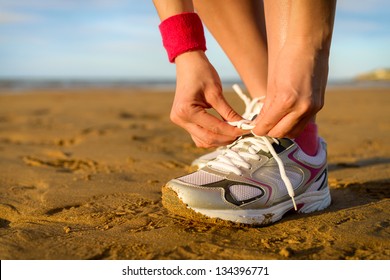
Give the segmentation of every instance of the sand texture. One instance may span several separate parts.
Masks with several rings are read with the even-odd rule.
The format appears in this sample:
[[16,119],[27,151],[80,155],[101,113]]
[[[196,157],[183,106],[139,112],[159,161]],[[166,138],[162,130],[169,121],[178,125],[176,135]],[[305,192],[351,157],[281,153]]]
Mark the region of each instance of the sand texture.
[[[0,259],[390,259],[390,89],[332,89],[327,92],[326,105],[318,117],[320,133],[328,142],[329,182],[333,202],[326,210],[310,214],[292,214],[270,226],[256,227],[195,222],[174,216],[161,206],[161,188],[170,179],[188,173],[192,160],[208,151],[196,148],[185,131],[169,122],[169,112],[173,97],[173,93],[132,89],[85,89],[49,90],[45,89],[21,93],[0,94]],[[232,93],[227,93],[227,98],[240,113],[244,109],[241,101]]]

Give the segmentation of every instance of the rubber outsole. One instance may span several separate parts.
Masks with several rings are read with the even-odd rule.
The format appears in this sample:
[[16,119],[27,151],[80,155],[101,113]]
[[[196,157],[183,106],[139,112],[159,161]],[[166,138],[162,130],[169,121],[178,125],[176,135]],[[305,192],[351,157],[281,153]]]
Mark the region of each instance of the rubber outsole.
[[[292,201],[285,201],[281,203],[265,209],[233,210],[195,209],[191,208],[180,199],[175,191],[165,185],[162,189],[162,202],[164,207],[173,214],[192,220],[209,223],[220,224],[228,224],[233,223],[257,225],[268,225],[278,221],[288,212],[292,210]],[[298,213],[310,213],[316,211],[320,211],[328,207],[332,203],[328,186],[322,190],[316,192],[304,193],[299,196],[295,197],[296,202],[299,208]]]

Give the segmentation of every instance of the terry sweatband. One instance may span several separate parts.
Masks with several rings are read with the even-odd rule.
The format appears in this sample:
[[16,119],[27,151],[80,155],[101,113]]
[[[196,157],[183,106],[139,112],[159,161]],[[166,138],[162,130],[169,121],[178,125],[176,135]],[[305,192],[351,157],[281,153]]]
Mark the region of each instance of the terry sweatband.
[[201,21],[199,17],[196,13],[182,13],[170,17],[161,22],[159,26],[160,32],[162,37],[163,45],[167,52],[170,63],[174,63],[175,58],[179,55],[188,51],[199,50],[206,51],[206,45],[203,26]]

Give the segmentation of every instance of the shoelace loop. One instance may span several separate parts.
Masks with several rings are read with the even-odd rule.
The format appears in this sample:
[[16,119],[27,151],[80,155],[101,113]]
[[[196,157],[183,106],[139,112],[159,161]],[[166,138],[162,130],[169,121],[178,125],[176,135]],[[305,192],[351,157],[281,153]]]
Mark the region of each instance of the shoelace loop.
[[[261,111],[263,103],[259,101],[265,99],[265,96],[263,96],[257,97],[252,99],[245,95],[241,89],[238,84],[234,84],[232,87],[236,94],[241,98],[245,105],[245,110],[243,114],[242,115],[243,119],[252,121],[256,115]],[[258,106],[257,108],[255,107]]]

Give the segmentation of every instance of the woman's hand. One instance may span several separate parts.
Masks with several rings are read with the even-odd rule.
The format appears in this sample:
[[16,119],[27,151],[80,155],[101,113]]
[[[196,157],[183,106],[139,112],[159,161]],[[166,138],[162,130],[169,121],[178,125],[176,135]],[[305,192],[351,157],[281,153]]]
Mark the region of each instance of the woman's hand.
[[[175,96],[170,116],[172,121],[189,132],[193,140],[198,147],[213,147],[226,145],[231,143],[238,137],[245,132],[240,129],[229,125],[224,121],[237,121],[243,118],[235,112],[227,102],[222,93],[222,88],[220,79],[216,71],[208,60],[203,51],[194,51],[181,54],[175,59],[177,82]],[[217,113],[224,119],[222,120],[206,112],[206,109],[214,108]]]
[[309,121],[314,120],[316,113],[323,107],[324,101],[324,94],[327,80],[328,70],[328,54],[323,51],[315,51],[310,49],[307,45],[291,44],[285,44],[278,56],[273,71],[269,74],[267,95],[261,112],[254,122],[255,127],[252,131],[257,135],[266,135],[277,138],[286,137],[293,138],[297,137]]

